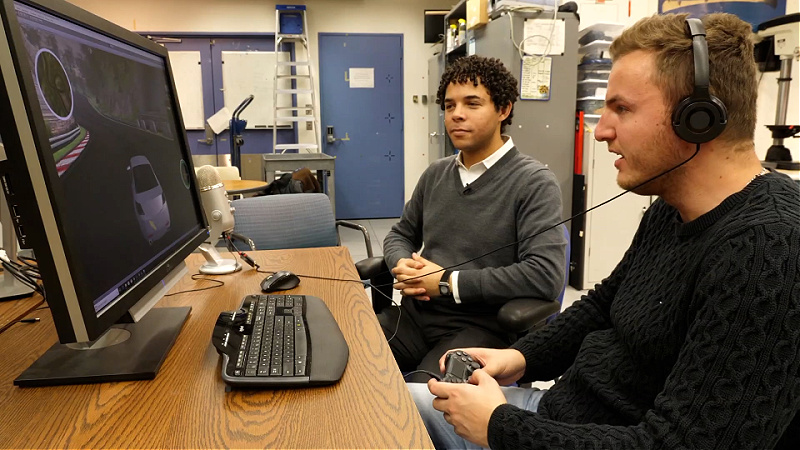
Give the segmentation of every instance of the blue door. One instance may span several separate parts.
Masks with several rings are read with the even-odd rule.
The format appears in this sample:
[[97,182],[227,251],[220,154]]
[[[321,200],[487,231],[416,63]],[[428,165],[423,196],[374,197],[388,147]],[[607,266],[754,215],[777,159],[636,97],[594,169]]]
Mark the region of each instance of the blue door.
[[[336,214],[338,219],[390,218],[401,216],[404,200],[403,71],[402,34],[364,34],[320,33],[318,38],[319,46],[321,126],[324,153],[335,156]],[[325,143],[328,127],[333,127],[334,143]]]

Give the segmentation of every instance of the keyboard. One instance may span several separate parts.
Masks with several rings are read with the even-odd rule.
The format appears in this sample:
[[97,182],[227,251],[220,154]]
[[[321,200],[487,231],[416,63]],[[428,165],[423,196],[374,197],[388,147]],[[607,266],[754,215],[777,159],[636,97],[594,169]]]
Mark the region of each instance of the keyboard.
[[222,358],[222,378],[229,386],[256,388],[276,388],[326,385],[336,383],[342,376],[349,357],[349,350],[342,333],[328,308],[320,298],[302,295],[251,295],[244,298],[239,310],[221,313],[214,330],[212,341]]

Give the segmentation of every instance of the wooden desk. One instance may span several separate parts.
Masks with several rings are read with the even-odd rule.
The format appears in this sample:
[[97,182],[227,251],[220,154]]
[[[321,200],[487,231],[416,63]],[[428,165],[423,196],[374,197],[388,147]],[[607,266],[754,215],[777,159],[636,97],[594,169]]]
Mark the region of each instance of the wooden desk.
[[[431,442],[390,351],[361,284],[305,279],[290,293],[315,295],[325,300],[341,328],[350,349],[350,359],[342,380],[334,386],[293,390],[225,392],[219,358],[211,342],[212,329],[220,311],[236,309],[245,295],[258,292],[259,283],[266,275],[247,267],[240,273],[214,277],[227,283],[220,288],[165,297],[158,306],[192,305],[191,314],[155,380],[23,389],[12,385],[12,380],[57,339],[48,310],[37,311],[41,323],[16,325],[0,335],[0,447],[9,448],[254,448],[433,448]],[[288,269],[298,274],[357,279],[355,268],[346,247],[253,252],[249,254],[266,270]],[[206,286],[211,283],[190,280],[187,275],[172,291],[176,292]],[[191,275],[204,260],[201,255],[193,254],[187,261]]]
[[[0,302],[0,333],[6,330],[19,320],[32,315],[30,313],[40,306],[44,304],[42,297],[37,294],[32,296],[20,299],[5,301]],[[45,311],[44,314],[49,316],[49,312]]]
[[252,193],[264,190],[268,185],[266,182],[253,180],[223,180],[223,184],[225,189],[229,195]]

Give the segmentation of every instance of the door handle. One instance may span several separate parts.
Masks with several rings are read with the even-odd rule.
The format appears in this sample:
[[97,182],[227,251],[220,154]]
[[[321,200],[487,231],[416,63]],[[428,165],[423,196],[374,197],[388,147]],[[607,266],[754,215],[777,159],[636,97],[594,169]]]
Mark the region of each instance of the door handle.
[[212,145],[214,142],[214,138],[215,134],[208,124],[207,122],[205,125],[205,138],[203,139],[198,139],[198,142],[202,144],[208,145]]
[[429,143],[431,143],[432,142],[440,136],[443,136],[439,134],[441,133],[436,132],[433,132],[429,133]]
[[348,141],[350,140],[349,135],[346,131],[346,133],[344,138],[336,138],[334,134],[334,127],[332,126],[327,126],[326,141],[328,144],[332,144],[336,142],[337,141]]

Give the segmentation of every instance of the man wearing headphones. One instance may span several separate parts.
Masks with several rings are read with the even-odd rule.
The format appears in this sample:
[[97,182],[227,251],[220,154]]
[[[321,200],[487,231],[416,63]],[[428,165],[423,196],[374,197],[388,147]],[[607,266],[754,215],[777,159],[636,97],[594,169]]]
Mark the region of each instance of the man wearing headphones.
[[[800,190],[787,176],[763,171],[754,149],[757,84],[750,25],[729,14],[710,14],[701,21],[678,14],[647,17],[623,32],[611,47],[613,62],[604,111],[595,132],[619,158],[615,162],[618,184],[639,194],[661,196],[647,211],[629,249],[611,275],[549,325],[524,337],[507,349],[463,349],[484,366],[462,384],[433,381],[409,386],[436,447],[553,448],[714,448],[727,449],[800,448],[800,306]],[[511,383],[558,379],[548,391],[499,386]]]

